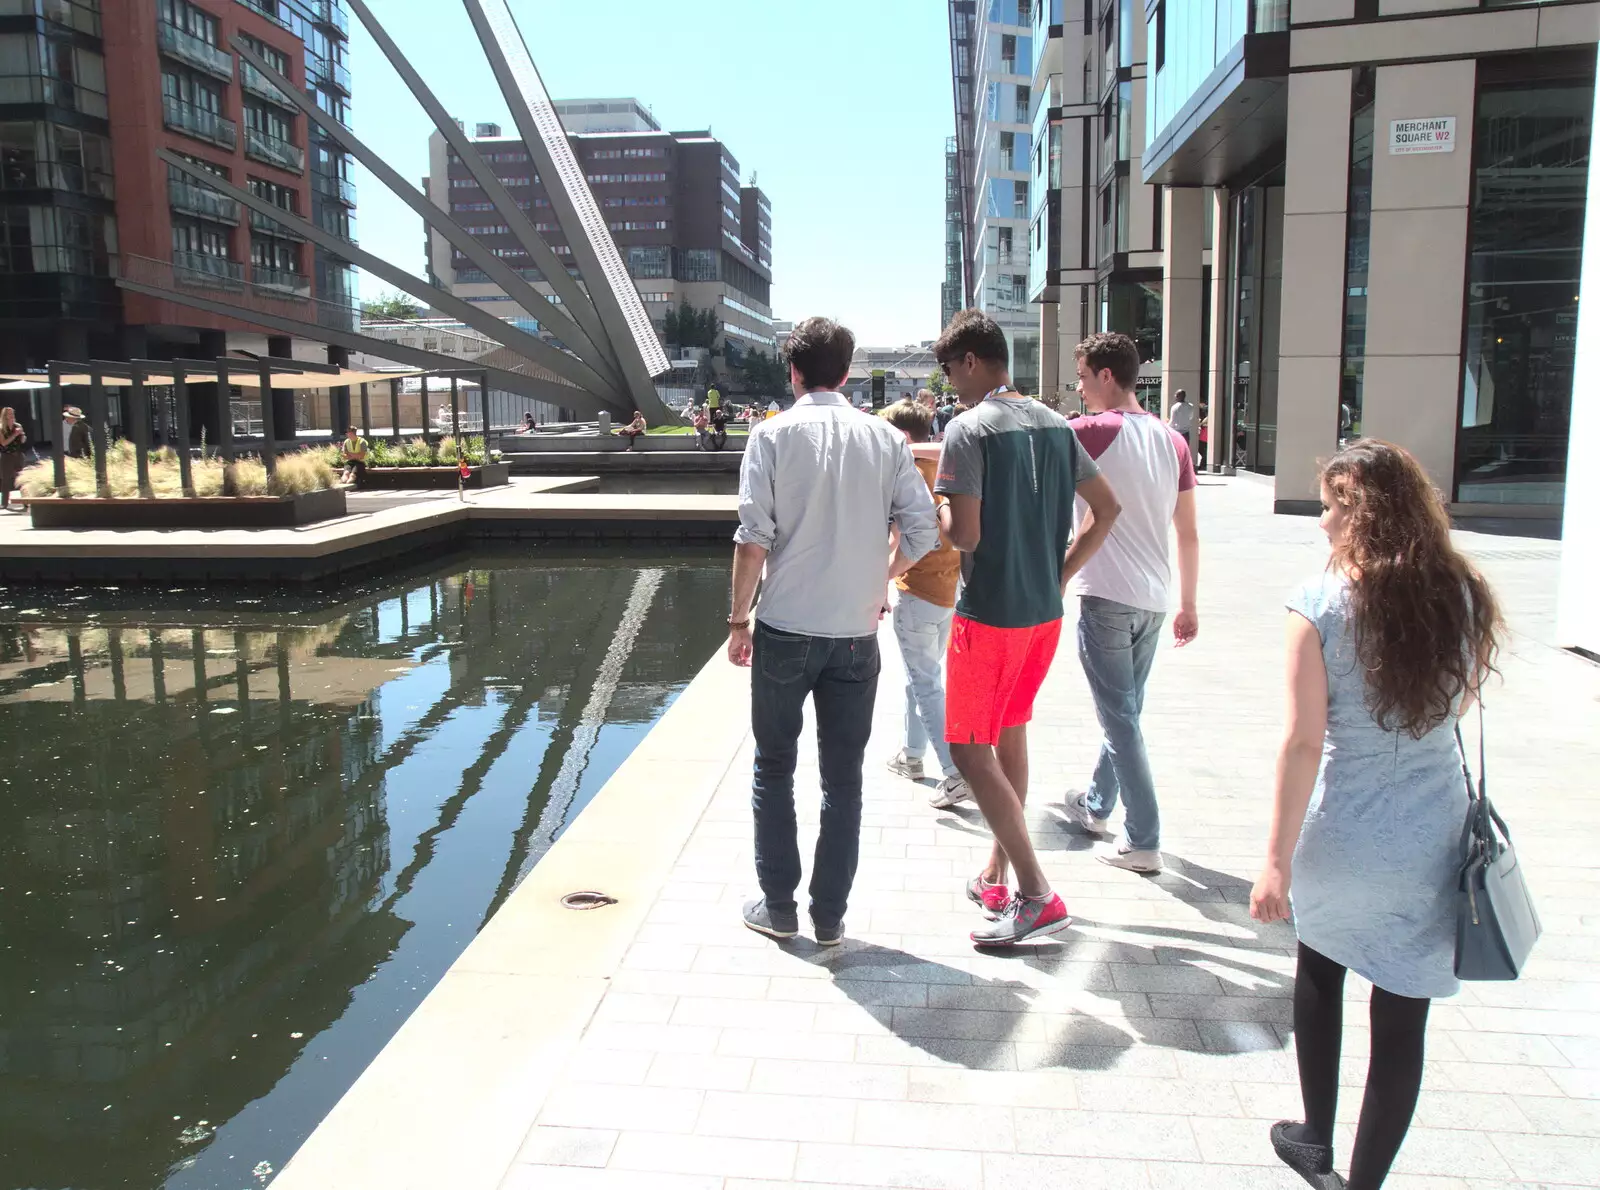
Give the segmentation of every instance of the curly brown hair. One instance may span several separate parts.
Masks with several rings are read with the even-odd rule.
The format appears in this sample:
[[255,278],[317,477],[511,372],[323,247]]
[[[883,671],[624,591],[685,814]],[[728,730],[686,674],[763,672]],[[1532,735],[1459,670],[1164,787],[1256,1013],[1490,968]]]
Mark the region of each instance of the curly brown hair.
[[1350,443],[1322,467],[1321,479],[1326,491],[1347,513],[1346,531],[1330,562],[1350,575],[1352,616],[1357,657],[1366,672],[1369,710],[1381,726],[1419,738],[1448,720],[1462,694],[1478,695],[1494,666],[1504,625],[1496,599],[1484,577],[1453,545],[1445,502],[1414,455],[1403,448],[1372,438]]

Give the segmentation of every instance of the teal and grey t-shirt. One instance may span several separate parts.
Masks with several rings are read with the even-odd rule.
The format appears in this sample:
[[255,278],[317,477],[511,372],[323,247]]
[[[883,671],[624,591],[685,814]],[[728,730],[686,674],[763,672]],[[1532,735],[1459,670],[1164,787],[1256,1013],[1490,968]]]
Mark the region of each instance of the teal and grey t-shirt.
[[946,431],[935,486],[937,494],[976,496],[982,500],[980,542],[975,552],[963,557],[964,588],[956,608],[959,615],[993,627],[1022,628],[1050,622],[1063,616],[1060,581],[1063,558],[1071,539],[1076,486],[1101,472],[1079,443],[1067,420],[1032,398],[993,395],[950,423]]

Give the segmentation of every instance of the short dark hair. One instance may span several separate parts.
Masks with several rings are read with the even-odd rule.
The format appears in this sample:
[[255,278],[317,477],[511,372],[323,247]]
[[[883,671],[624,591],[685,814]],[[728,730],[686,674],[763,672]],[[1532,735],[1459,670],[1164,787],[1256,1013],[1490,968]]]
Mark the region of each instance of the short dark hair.
[[933,411],[913,399],[901,399],[881,410],[878,415],[892,426],[906,434],[911,442],[927,442],[932,434]]
[[356,427],[352,425],[346,427],[346,433],[356,433],[357,431]]
[[1137,380],[1140,359],[1137,346],[1129,336],[1115,332],[1101,332],[1089,336],[1075,348],[1075,357],[1083,360],[1096,375],[1103,370],[1110,370],[1117,385],[1125,390],[1133,388]]
[[1009,347],[1002,329],[992,318],[978,310],[969,309],[957,312],[933,347],[934,359],[941,365],[961,358],[970,353],[983,361],[1009,366]]
[[1186,390],[1180,388],[1175,391],[1174,398],[1175,402],[1180,403],[1187,400]]
[[786,357],[798,374],[803,385],[809,389],[819,389],[836,385],[848,376],[855,349],[855,338],[848,329],[832,319],[813,316],[798,323],[789,338],[785,350]]

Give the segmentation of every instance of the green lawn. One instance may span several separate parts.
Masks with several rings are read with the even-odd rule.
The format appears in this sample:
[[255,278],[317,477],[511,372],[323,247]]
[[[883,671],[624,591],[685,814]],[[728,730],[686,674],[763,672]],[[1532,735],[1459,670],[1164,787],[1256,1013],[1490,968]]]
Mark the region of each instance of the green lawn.
[[[647,430],[649,436],[689,435],[693,434],[693,427],[680,425],[675,426],[669,425],[667,426],[652,427]],[[736,434],[744,434],[748,432],[746,428],[737,429],[730,423],[728,427],[729,436]]]

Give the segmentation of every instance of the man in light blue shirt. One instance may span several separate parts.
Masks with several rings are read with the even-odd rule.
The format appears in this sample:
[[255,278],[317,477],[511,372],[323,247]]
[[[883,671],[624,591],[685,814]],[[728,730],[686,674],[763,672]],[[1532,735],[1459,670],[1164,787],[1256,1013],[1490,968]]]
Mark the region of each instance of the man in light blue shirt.
[[[864,750],[870,733],[879,669],[877,626],[887,601],[887,585],[939,544],[935,507],[903,436],[880,419],[858,411],[837,391],[848,375],[855,347],[852,332],[829,319],[811,318],[797,325],[786,349],[796,401],[790,409],[752,427],[742,462],[728,653],[733,664],[752,667],[752,728],[756,744],[752,805],[755,822],[755,862],[763,896],[745,906],[744,920],[751,929],[781,939],[798,933],[797,889],[801,878],[793,788],[805,699],[810,695],[816,712],[822,792],[821,824],[809,890],[815,938],[823,945],[838,944],[858,858]],[[899,530],[899,547],[890,557],[890,525]]]

